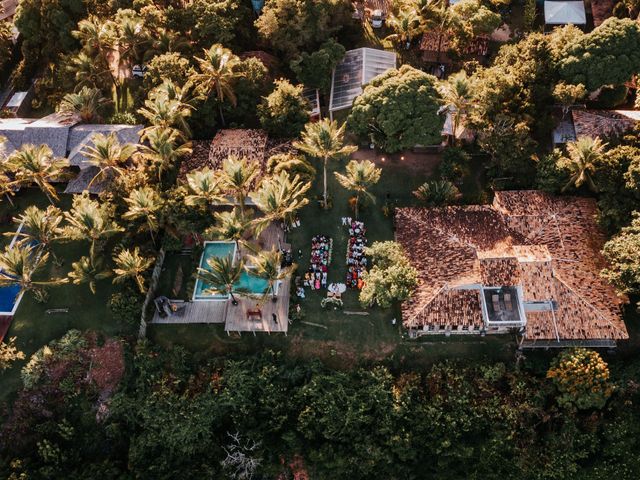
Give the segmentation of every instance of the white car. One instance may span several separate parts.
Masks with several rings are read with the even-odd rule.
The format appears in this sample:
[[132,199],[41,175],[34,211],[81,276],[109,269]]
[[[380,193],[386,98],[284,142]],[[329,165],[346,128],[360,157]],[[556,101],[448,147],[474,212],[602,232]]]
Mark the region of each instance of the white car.
[[132,77],[137,78],[143,78],[145,73],[146,73],[147,69],[146,65],[134,65],[132,69]]
[[373,28],[381,28],[383,25],[384,19],[382,10],[378,9],[373,11],[370,18],[371,24]]

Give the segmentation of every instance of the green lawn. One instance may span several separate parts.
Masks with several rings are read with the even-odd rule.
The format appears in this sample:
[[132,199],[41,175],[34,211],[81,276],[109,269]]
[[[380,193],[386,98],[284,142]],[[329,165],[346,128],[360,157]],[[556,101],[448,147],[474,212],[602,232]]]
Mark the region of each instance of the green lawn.
[[[320,302],[327,290],[313,291],[306,289],[306,297],[303,301],[292,297],[292,308],[299,302],[306,318],[291,325],[288,336],[259,334],[255,336],[248,333],[241,336],[227,336],[221,325],[153,325],[149,330],[149,337],[154,341],[169,348],[177,344],[197,353],[198,357],[249,353],[266,348],[283,351],[287,354],[298,357],[317,357],[337,367],[343,367],[364,361],[385,361],[391,364],[426,364],[442,358],[475,358],[488,357],[505,360],[513,358],[514,340],[508,337],[430,337],[415,342],[402,336],[400,312],[396,310],[366,309],[367,315],[349,315],[344,312],[365,312],[358,302],[358,291],[350,289],[343,295],[344,310],[321,309]],[[333,254],[327,282],[343,282],[346,274],[346,246],[349,232],[341,224],[341,217],[353,216],[348,205],[349,193],[339,186],[334,176],[334,171],[343,171],[346,161],[331,163],[329,171],[329,192],[333,199],[333,208],[327,211],[320,208],[316,200],[322,193],[322,170],[319,171],[309,196],[312,200],[300,213],[301,227],[292,230],[286,239],[291,245],[301,276],[308,269],[311,239],[314,235],[323,234],[333,237]],[[400,160],[401,155],[377,157],[377,162],[383,170],[381,181],[373,190],[377,204],[364,207],[360,217],[366,224],[368,243],[394,239],[392,218],[384,215],[382,208],[387,200],[394,206],[404,206],[416,204],[411,192],[430,177],[438,158],[426,156],[422,166],[419,158]],[[180,263],[185,274],[184,284],[198,259],[176,255],[168,257],[165,267],[167,274],[161,278],[161,291],[171,291],[175,269]],[[360,151],[358,157],[375,159],[375,152]],[[180,292],[184,299],[192,292]],[[396,325],[392,325],[392,318],[397,318]]]
[[[91,330],[101,331],[108,335],[123,333],[123,326],[118,324],[107,307],[107,303],[111,295],[120,287],[112,285],[111,279],[99,282],[96,296],[92,294],[86,285],[79,286],[68,284],[49,288],[49,300],[45,303],[38,303],[29,292],[22,299],[7,335],[17,337],[17,345],[27,357],[52,340],[60,337],[70,329]],[[51,277],[66,277],[72,263],[88,252],[88,246],[80,241],[54,245],[54,251],[63,264],[57,268],[50,260],[46,273]],[[6,201],[0,202],[0,218],[6,219],[11,215],[17,215],[29,205],[36,205],[43,209],[49,204],[45,196],[37,189],[23,189],[14,198],[14,208]],[[0,401],[4,400],[16,390],[20,383],[19,372],[25,361],[20,361],[0,376]],[[66,210],[71,206],[71,196],[61,194],[58,206]],[[3,222],[0,226],[0,232],[14,231],[16,225],[11,222]],[[48,309],[69,308],[68,313],[58,313],[46,314]],[[2,236],[0,242],[3,247],[10,242],[11,238]]]

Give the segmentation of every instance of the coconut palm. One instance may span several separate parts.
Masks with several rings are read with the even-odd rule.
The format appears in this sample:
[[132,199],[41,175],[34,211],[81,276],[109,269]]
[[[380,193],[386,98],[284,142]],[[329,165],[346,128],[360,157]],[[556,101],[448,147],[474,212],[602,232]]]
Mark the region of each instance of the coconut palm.
[[65,116],[71,117],[76,116],[80,118],[81,122],[86,123],[98,123],[101,119],[99,112],[101,106],[109,102],[102,95],[101,91],[96,88],[90,88],[85,86],[78,92],[70,93],[65,95],[58,106],[58,112]]
[[154,232],[159,229],[160,219],[160,213],[165,203],[156,190],[150,187],[146,186],[132,191],[125,201],[128,206],[128,210],[123,215],[123,219],[130,220],[144,219],[146,223],[153,242],[155,246]]
[[226,211],[222,212],[215,212],[216,225],[206,230],[206,234],[221,240],[232,241],[236,244],[236,251],[240,253],[240,244],[242,241],[244,236],[250,229],[252,223],[236,212],[234,211]]
[[139,158],[150,165],[157,171],[158,181],[161,181],[163,173],[175,166],[180,158],[191,153],[191,143],[178,144],[181,136],[178,131],[171,128],[161,128],[163,127],[145,131],[142,140],[148,144],[139,145]]
[[14,223],[22,226],[21,232],[14,232],[6,233],[7,236],[13,236],[17,235],[21,243],[33,244],[42,251],[46,251],[51,253],[55,262],[57,260],[51,247],[53,243],[61,239],[62,231],[60,225],[63,220],[62,212],[59,208],[50,205],[44,210],[40,209],[36,206],[28,206],[20,216],[14,218]]
[[225,120],[223,114],[222,105],[226,98],[234,107],[236,104],[236,96],[234,90],[234,84],[239,75],[235,69],[240,62],[239,58],[228,49],[219,44],[214,44],[208,50],[204,50],[204,58],[196,58],[201,73],[195,76],[195,82],[203,93],[208,96],[211,92],[215,91],[218,102],[220,116],[223,126],[225,126]]
[[327,194],[327,164],[329,160],[347,156],[357,150],[357,146],[344,145],[344,140],[345,124],[339,126],[337,122],[329,120],[325,118],[319,122],[306,124],[301,141],[294,142],[295,147],[310,156],[323,160],[323,193],[324,207],[328,209]]
[[301,181],[299,175],[291,178],[287,172],[283,171],[278,175],[270,177],[263,181],[260,187],[257,191],[250,194],[250,198],[261,212],[263,216],[254,220],[255,229],[257,235],[261,232],[272,222],[281,221],[290,223],[297,211],[307,204],[309,200],[304,196],[311,186],[310,183]]
[[41,296],[44,292],[44,287],[63,284],[68,282],[68,279],[64,278],[35,281],[34,276],[43,269],[47,262],[49,257],[48,253],[37,252],[36,247],[21,243],[11,246],[7,246],[3,252],[0,252],[0,287],[17,285],[20,289],[20,293],[32,292],[37,296]]
[[264,293],[266,297],[271,292],[273,302],[277,301],[275,286],[278,282],[287,278],[296,270],[297,266],[294,264],[290,266],[281,267],[282,261],[282,254],[274,248],[269,251],[263,251],[254,256],[249,256],[248,260],[251,265],[251,269],[247,269],[249,273],[268,282],[268,287]]
[[87,192],[74,197],[72,207],[69,211],[63,213],[67,223],[62,232],[64,238],[71,240],[88,240],[91,244],[91,248],[95,251],[99,251],[102,242],[123,230],[116,222],[112,220],[113,215],[112,208],[109,204],[103,203],[101,204],[96,201],[90,199]]
[[392,29],[395,32],[384,39],[394,42],[398,45],[402,45],[408,50],[411,44],[412,39],[421,32],[420,23],[421,25],[421,18],[415,9],[409,6],[405,6],[396,13],[391,13],[386,22],[388,27]]
[[580,137],[576,141],[567,143],[568,158],[564,157],[559,161],[559,166],[568,169],[570,173],[570,178],[567,184],[563,187],[562,191],[564,192],[573,186],[578,189],[585,183],[591,191],[597,192],[597,187],[592,177],[596,169],[595,164],[603,155],[607,144],[602,142],[599,138],[585,137]]
[[245,158],[230,156],[223,161],[221,182],[223,189],[232,191],[236,199],[239,209],[237,212],[243,219],[245,216],[245,201],[248,194],[260,172],[258,164],[254,162],[250,162]]
[[376,167],[374,163],[368,160],[359,161],[353,160],[346,165],[346,174],[341,174],[335,171],[335,176],[341,186],[348,190],[354,191],[356,195],[355,208],[355,217],[358,218],[360,201],[362,197],[375,204],[375,196],[368,190],[380,180],[381,173],[381,169]]
[[185,203],[190,206],[197,205],[205,205],[208,207],[213,203],[221,203],[225,201],[221,186],[220,176],[210,169],[205,167],[205,169],[189,173],[187,176],[187,184],[190,194],[185,197]]
[[59,199],[55,189],[51,184],[51,181],[62,177],[65,169],[68,165],[68,160],[61,158],[55,158],[50,147],[44,144],[37,146],[29,144],[23,144],[20,149],[10,154],[7,160],[7,164],[14,173],[15,179],[12,185],[30,185],[34,183],[40,188],[47,197],[49,201],[53,204],[53,199]]
[[96,181],[102,181],[108,178],[109,175],[115,175],[120,176],[124,174],[126,162],[135,154],[137,147],[129,143],[121,144],[115,132],[113,132],[108,135],[98,133],[93,135],[91,140],[93,145],[85,146],[81,153],[87,160],[89,164],[98,168],[98,173],[94,176],[89,185],[90,186]]
[[116,266],[114,269],[115,276],[112,283],[121,283],[129,279],[131,279],[135,281],[141,293],[145,293],[145,284],[143,275],[153,263],[153,259],[141,256],[138,246],[132,251],[125,248],[112,258]]
[[111,271],[104,268],[104,261],[102,257],[94,255],[93,251],[89,256],[82,256],[79,261],[72,263],[72,269],[68,274],[68,275],[74,285],[88,284],[90,290],[95,296],[97,289],[97,282],[104,279],[108,278],[112,275]]
[[313,166],[304,156],[287,153],[273,155],[269,158],[266,165],[266,170],[269,175],[278,174],[282,171],[285,171],[292,175],[298,174],[303,181],[311,181],[315,178],[316,170]]
[[185,37],[174,32],[163,28],[159,28],[151,41],[150,47],[144,52],[145,62],[149,62],[155,57],[164,54],[177,52],[180,53],[188,52],[190,50],[191,46],[189,42]]
[[225,257],[211,257],[207,259],[207,264],[208,268],[197,268],[196,277],[201,281],[208,285],[207,292],[228,295],[231,297],[233,305],[237,305],[238,302],[233,293],[247,293],[246,289],[237,288],[236,285],[240,279],[241,275],[244,270],[244,263],[241,258],[236,264],[232,255]]
[[189,138],[191,134],[187,119],[191,114],[193,107],[191,103],[192,100],[190,94],[192,86],[189,82],[182,87],[177,86],[170,80],[165,80],[161,85],[155,88],[149,93],[148,98],[145,102],[145,107],[139,109],[138,113],[144,117],[151,126],[147,127],[143,130],[143,136],[147,135],[150,130],[171,128],[177,130],[182,138]]
[[435,180],[426,182],[420,186],[417,190],[413,192],[414,196],[428,206],[442,206],[451,204],[457,201],[461,195],[457,187],[449,181],[445,180]]
[[11,165],[9,164],[5,155],[5,147],[6,139],[0,136],[0,197],[3,196],[14,206],[11,196],[15,195],[15,189],[13,185],[11,185],[11,181],[9,174],[13,173]]
[[76,85],[80,87],[103,88],[107,89],[111,87],[112,83],[111,74],[109,67],[102,59],[102,57],[93,57],[81,51],[70,59],[69,63],[66,68],[69,72],[73,74]]
[[460,135],[459,130],[462,122],[469,114],[472,106],[473,84],[471,77],[467,77],[466,71],[462,70],[450,76],[445,81],[441,82],[438,89],[442,98],[442,103],[451,117],[452,123],[452,134],[455,139]]

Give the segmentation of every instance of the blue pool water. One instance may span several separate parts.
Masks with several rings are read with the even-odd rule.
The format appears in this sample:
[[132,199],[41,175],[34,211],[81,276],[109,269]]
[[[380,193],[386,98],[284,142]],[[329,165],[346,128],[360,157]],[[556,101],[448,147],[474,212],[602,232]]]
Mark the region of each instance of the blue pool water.
[[[224,258],[235,253],[235,244],[226,242],[206,242],[199,266],[204,269],[211,270],[206,260],[212,257]],[[251,275],[245,271],[243,271],[237,284],[236,288],[248,290],[251,294],[258,294],[262,295],[268,287],[268,281]],[[198,279],[196,282],[194,296],[195,299],[226,299],[226,295],[210,293],[205,292],[212,287]]]
[[20,290],[19,286],[15,285],[4,287],[0,287],[0,312],[5,313],[10,313],[12,310],[15,304],[17,296]]

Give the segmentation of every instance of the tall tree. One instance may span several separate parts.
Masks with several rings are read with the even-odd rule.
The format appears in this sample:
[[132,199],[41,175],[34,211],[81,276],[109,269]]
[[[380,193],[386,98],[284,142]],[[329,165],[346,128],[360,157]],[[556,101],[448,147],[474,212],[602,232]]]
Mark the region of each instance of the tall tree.
[[43,270],[49,258],[49,252],[37,252],[35,247],[25,244],[16,244],[11,247],[6,246],[4,251],[0,252],[0,286],[6,286],[15,285],[19,287],[21,293],[32,292],[38,298],[43,298],[44,290],[47,286],[53,286],[67,283],[68,279],[64,278],[55,278],[47,280],[35,280],[34,277]]
[[216,224],[206,231],[207,234],[219,239],[234,242],[236,246],[236,251],[240,253],[240,245],[245,235],[251,228],[251,222],[238,212],[234,211],[224,211],[222,212],[215,212],[215,216]]
[[234,194],[236,202],[239,208],[237,211],[241,218],[245,218],[245,204],[247,196],[252,189],[260,173],[259,165],[244,158],[231,156],[223,160],[221,174],[221,187],[225,190],[232,192]]
[[457,187],[451,182],[447,180],[432,180],[422,184],[417,190],[413,192],[414,196],[427,206],[435,207],[449,205],[457,201],[461,196],[461,194]]
[[77,92],[66,94],[58,106],[58,112],[66,116],[78,117],[82,123],[97,123],[101,121],[100,108],[108,101],[102,96],[102,92],[96,88],[91,88],[84,86]]
[[148,144],[143,144],[138,147],[139,151],[139,158],[154,169],[159,182],[161,182],[163,173],[175,167],[179,159],[191,153],[191,145],[189,142],[180,144],[180,133],[174,129],[168,128],[159,128],[146,131],[143,139]]
[[18,225],[22,224],[23,226],[20,232],[12,232],[5,235],[18,235],[20,242],[35,245],[37,249],[51,253],[55,261],[55,255],[51,247],[53,243],[60,240],[62,231],[60,226],[63,220],[62,212],[59,208],[49,205],[45,211],[33,205],[26,208],[24,212],[14,219],[14,223]]
[[303,89],[302,85],[294,86],[288,81],[284,79],[275,80],[276,87],[268,96],[264,97],[262,102],[258,108],[258,114],[261,125],[271,136],[288,138],[297,137],[304,126],[309,120],[311,107],[308,101],[302,96]]
[[65,169],[68,165],[68,160],[61,158],[55,158],[50,147],[44,144],[37,146],[29,144],[25,144],[8,156],[7,163],[10,169],[14,172],[15,180],[14,185],[27,185],[36,184],[47,197],[49,201],[53,204],[53,199],[59,199],[55,187],[50,183],[54,180],[62,177]]
[[141,293],[145,294],[145,285],[144,274],[153,263],[153,258],[148,258],[141,255],[138,247],[135,247],[133,251],[128,249],[124,249],[112,257],[116,267],[114,270],[114,283],[121,283],[129,279],[134,280]]
[[603,270],[603,276],[616,286],[620,291],[627,294],[636,295],[640,294],[640,212],[634,212],[632,221],[630,225],[621,229],[620,233],[612,238],[604,245],[603,254],[609,262],[608,267]]
[[63,229],[63,234],[65,238],[72,240],[90,241],[92,251],[99,252],[104,241],[123,230],[113,219],[113,207],[107,203],[99,203],[91,199],[86,192],[81,195],[74,196],[72,207],[68,212],[64,212],[64,216],[67,223]]
[[208,50],[204,50],[204,58],[196,58],[199,66],[200,73],[196,75],[194,79],[196,84],[203,94],[207,96],[215,91],[218,102],[220,117],[224,127],[225,121],[222,109],[223,102],[228,99],[232,105],[236,106],[236,98],[234,90],[234,85],[237,79],[238,75],[236,68],[240,62],[239,58],[228,49],[219,44],[214,44]]
[[386,21],[387,27],[391,29],[394,33],[390,34],[386,38],[405,50],[409,49],[414,38],[422,32],[421,25],[421,19],[416,10],[410,4],[399,9],[396,13],[392,12]]
[[298,211],[309,202],[305,195],[311,186],[309,182],[303,182],[298,175],[291,178],[287,172],[281,171],[277,176],[273,176],[263,181],[260,187],[257,191],[250,194],[250,197],[263,215],[254,220],[256,233],[260,233],[272,222],[280,221],[290,223]]
[[342,157],[346,157],[357,150],[357,146],[344,145],[344,135],[346,124],[340,126],[336,121],[332,121],[325,118],[319,122],[306,124],[301,140],[294,142],[294,146],[311,157],[321,159],[323,163],[323,196],[324,208],[328,208],[327,187],[327,165],[329,160],[334,160]]
[[104,267],[104,260],[101,256],[97,255],[93,252],[88,256],[83,256],[77,261],[72,263],[71,270],[68,275],[74,285],[88,284],[90,291],[95,295],[97,291],[97,285],[98,281],[108,278],[112,276],[112,272]]
[[450,76],[446,80],[439,84],[438,89],[442,99],[442,105],[447,109],[448,113],[451,117],[452,129],[452,136],[456,139],[462,134],[460,126],[464,124],[464,121],[468,116],[473,106],[472,99],[473,99],[474,83],[472,78],[467,76],[466,71],[462,70]]
[[132,191],[125,199],[129,209],[123,214],[123,218],[127,220],[134,220],[143,219],[146,223],[153,243],[156,244],[154,233],[160,228],[160,216],[164,204],[163,200],[156,190],[150,187],[146,186]]
[[363,141],[370,141],[385,151],[392,153],[419,145],[432,145],[441,143],[442,128],[444,120],[439,114],[441,99],[436,87],[437,81],[435,77],[407,65],[404,65],[398,69],[391,69],[371,80],[360,96],[356,98],[347,122],[351,130]]
[[562,168],[566,168],[570,173],[570,177],[569,181],[562,189],[563,193],[571,187],[580,188],[584,183],[588,186],[590,190],[596,192],[598,189],[592,175],[595,170],[595,164],[604,153],[606,146],[599,138],[585,137],[580,137],[576,141],[567,143],[568,158],[564,158],[560,159],[559,164]]
[[351,160],[346,167],[346,174],[335,172],[336,179],[345,189],[354,191],[356,195],[355,210],[355,217],[357,220],[359,213],[359,207],[362,198],[375,204],[375,196],[368,190],[380,180],[382,169],[375,167],[374,163],[368,160],[360,160],[362,161]]
[[187,185],[190,193],[184,198],[187,205],[203,205],[210,208],[213,203],[222,203],[226,202],[224,195],[220,176],[215,172],[208,168],[200,170],[187,174]]
[[238,262],[235,262],[233,256],[231,255],[225,257],[211,257],[207,259],[207,268],[197,268],[196,277],[207,285],[207,291],[228,295],[231,297],[233,305],[239,304],[234,293],[245,293],[245,290],[236,287],[241,275],[244,270],[244,262],[241,258]]
[[271,250],[259,252],[257,255],[249,256],[249,262],[252,266],[249,273],[267,281],[268,286],[266,291],[264,292],[265,296],[271,293],[271,298],[274,303],[277,301],[276,286],[278,282],[283,280],[290,276],[296,269],[297,265],[282,267],[282,253],[273,247]]
[[98,172],[91,181],[90,185],[97,181],[104,181],[108,179],[112,176],[124,176],[126,163],[130,160],[137,150],[136,146],[129,143],[121,144],[115,132],[112,132],[108,135],[98,133],[93,135],[91,141],[92,145],[88,145],[83,148],[81,153],[87,160],[89,164],[98,168]]
[[143,107],[138,110],[138,113],[144,117],[150,125],[143,130],[143,140],[152,130],[159,130],[172,129],[176,130],[183,139],[189,139],[191,132],[187,119],[191,115],[193,108],[192,103],[193,99],[191,95],[192,84],[188,82],[182,87],[178,86],[170,80],[165,80],[161,85],[151,90],[148,95]]

